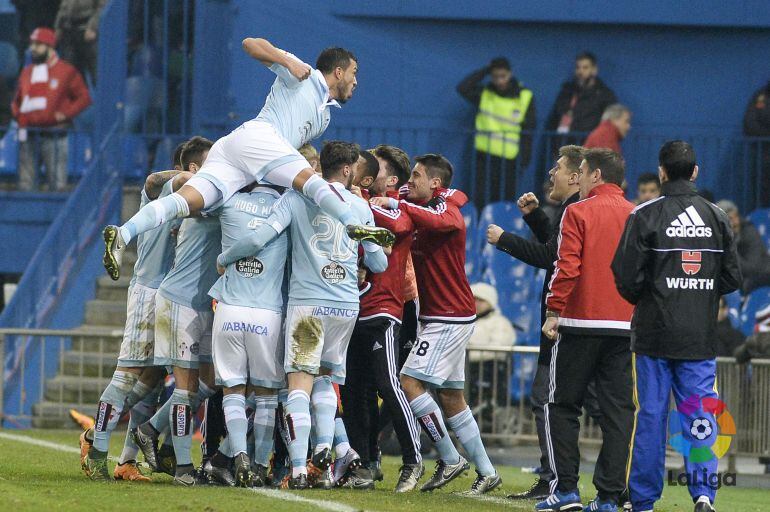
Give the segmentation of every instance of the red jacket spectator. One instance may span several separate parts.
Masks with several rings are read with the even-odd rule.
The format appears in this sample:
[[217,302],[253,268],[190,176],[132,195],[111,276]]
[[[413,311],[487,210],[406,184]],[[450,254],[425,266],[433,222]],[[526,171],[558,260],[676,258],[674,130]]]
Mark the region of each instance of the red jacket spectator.
[[[66,124],[91,104],[91,99],[86,85],[80,73],[70,64],[62,60],[54,52],[44,64],[30,64],[23,69],[19,78],[16,94],[11,106],[13,115],[17,120],[20,127],[48,127]],[[57,119],[56,113],[63,115]]]
[[583,146],[586,148],[603,148],[610,149],[622,155],[622,150],[620,144],[622,138],[619,130],[611,120],[605,120],[600,123],[588,136]]

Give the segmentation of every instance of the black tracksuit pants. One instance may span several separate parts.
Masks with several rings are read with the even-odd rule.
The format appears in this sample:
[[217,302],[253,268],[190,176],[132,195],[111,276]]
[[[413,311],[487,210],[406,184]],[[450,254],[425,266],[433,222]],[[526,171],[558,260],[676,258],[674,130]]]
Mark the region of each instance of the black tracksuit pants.
[[551,352],[552,357],[549,374],[549,395],[545,410],[546,434],[554,478],[551,482],[551,490],[557,489],[562,492],[574,491],[577,487],[580,457],[578,443],[582,407],[589,383],[595,379],[599,406],[601,410],[600,426],[603,434],[603,442],[596,465],[593,482],[601,499],[617,499],[625,489],[625,474],[634,414],[631,367],[630,337],[568,334],[560,334]]
[[343,417],[351,446],[358,452],[365,464],[371,461],[376,451],[371,433],[378,432],[377,393],[382,397],[385,406],[389,411],[402,452],[403,462],[407,464],[417,463],[420,459],[419,430],[399,381],[398,348],[399,322],[386,317],[379,317],[357,322],[352,335],[347,354],[345,385],[339,388],[343,407]]

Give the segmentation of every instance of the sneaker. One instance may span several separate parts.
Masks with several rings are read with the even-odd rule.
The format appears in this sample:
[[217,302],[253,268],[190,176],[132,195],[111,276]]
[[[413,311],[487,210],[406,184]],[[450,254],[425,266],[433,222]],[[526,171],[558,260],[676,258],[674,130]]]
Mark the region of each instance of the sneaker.
[[414,490],[424,473],[424,466],[421,462],[414,464],[405,464],[401,466],[399,479],[395,488],[395,492],[398,493],[408,492]]
[[486,476],[482,475],[477,471],[477,477],[469,490],[463,493],[463,494],[471,496],[478,496],[490,492],[502,484],[502,480],[498,473]]
[[332,466],[330,465],[316,480],[312,486],[312,488],[317,489],[329,490],[333,488],[335,484],[334,476],[333,475]]
[[360,466],[352,471],[349,477],[344,484],[343,487],[357,490],[370,490],[375,488],[375,484],[372,475],[371,471],[368,467]]
[[159,472],[157,444],[157,435],[152,426],[145,424],[147,426],[146,431],[142,428],[144,425],[131,429],[130,433],[136,445],[139,447],[143,454],[146,462],[153,472]]
[[213,464],[211,460],[208,460],[203,467],[203,470],[205,474],[212,483],[231,487],[236,485],[236,479],[232,472],[228,466],[221,466]]
[[273,487],[280,488],[284,480],[291,474],[291,470],[289,465],[284,463],[280,463],[276,464],[274,459],[272,470],[271,481]]
[[93,481],[98,481],[107,482],[111,481],[108,469],[107,460],[107,452],[101,452],[92,447],[91,447],[86,456],[84,464],[85,465],[84,470],[87,476]]
[[557,491],[544,500],[535,505],[535,512],[554,512],[583,511],[583,506],[578,491],[564,493]]
[[88,453],[91,448],[93,444],[93,430],[89,429],[79,435],[80,459],[81,468],[87,476],[89,476],[87,470],[86,461]]
[[448,464],[441,459],[436,460],[436,468],[433,475],[428,482],[421,487],[421,491],[425,492],[434,490],[444,486],[451,481],[465,473],[470,469],[470,465],[464,457],[460,456],[457,464]]
[[332,453],[330,448],[325,448],[313,455],[307,465],[308,472],[307,477],[310,486],[314,487],[322,478],[324,474],[330,466],[332,462]]
[[88,430],[93,428],[95,424],[94,418],[85,414],[81,413],[75,409],[69,409],[69,415],[73,422],[79,426],[83,430]]
[[293,477],[289,474],[285,476],[280,485],[281,489],[301,490],[305,490],[310,488],[307,474],[302,473],[297,477]]
[[333,474],[334,482],[338,485],[344,484],[347,478],[354,469],[361,466],[362,463],[359,454],[351,447],[347,452],[344,457],[338,458],[334,461],[333,468]]
[[395,241],[395,237],[393,233],[387,229],[375,226],[359,225],[348,225],[346,228],[348,236],[353,240],[364,241],[368,241],[381,246],[392,246]]
[[253,475],[251,472],[251,466],[248,455],[249,454],[241,452],[235,456],[233,464],[235,485],[242,487],[248,487],[252,485]]
[[709,498],[701,495],[695,505],[694,512],[716,512],[711,503]]
[[633,508],[630,499],[629,489],[625,489],[618,499],[618,503],[622,504],[622,508],[623,512],[632,512]]
[[271,484],[268,477],[268,467],[258,464],[254,464],[251,466],[252,478],[251,487],[265,487]]
[[617,512],[617,505],[614,501],[608,500],[600,500],[598,497],[593,500],[586,506],[583,508],[583,512]]
[[173,477],[176,473],[176,459],[173,446],[162,443],[157,453],[158,471],[165,473]]
[[509,495],[508,498],[515,500],[537,500],[541,501],[547,499],[550,495],[549,481],[537,479],[531,488],[526,491]]
[[141,473],[137,465],[136,461],[128,461],[122,464],[118,464],[115,468],[113,474],[113,478],[117,481],[121,480],[125,481],[146,482],[151,482],[151,478],[146,476]]
[[383,481],[384,477],[381,467],[381,462],[378,458],[378,460],[374,460],[370,462],[368,466],[372,474],[372,479],[375,481]]
[[120,276],[120,269],[122,261],[122,257],[126,247],[119,230],[118,226],[112,225],[107,225],[103,231],[103,236],[105,244],[105,250],[103,258],[103,263],[104,267],[111,279],[117,281]]

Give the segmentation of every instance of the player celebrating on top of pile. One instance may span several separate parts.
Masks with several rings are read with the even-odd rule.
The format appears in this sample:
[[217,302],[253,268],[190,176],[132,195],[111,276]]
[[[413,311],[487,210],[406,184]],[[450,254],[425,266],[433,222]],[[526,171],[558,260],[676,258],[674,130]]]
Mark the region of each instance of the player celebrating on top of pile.
[[278,49],[265,39],[247,38],[242,43],[247,54],[261,62],[277,75],[264,106],[256,118],[247,122],[216,142],[200,172],[177,192],[147,204],[123,226],[108,225],[104,230],[105,250],[103,263],[112,280],[119,279],[122,256],[126,246],[133,238],[166,222],[221,205],[240,189],[256,181],[294,189],[306,196],[322,208],[324,212],[344,225],[350,239],[373,242],[379,245],[391,245],[395,238],[387,229],[356,224],[357,215],[339,193],[328,183],[314,173],[309,163],[296,150],[305,143],[320,136],[329,125],[331,105],[338,107],[350,99],[356,86],[357,60],[351,52],[342,48],[329,48],[322,51],[317,60],[315,69],[288,52]]

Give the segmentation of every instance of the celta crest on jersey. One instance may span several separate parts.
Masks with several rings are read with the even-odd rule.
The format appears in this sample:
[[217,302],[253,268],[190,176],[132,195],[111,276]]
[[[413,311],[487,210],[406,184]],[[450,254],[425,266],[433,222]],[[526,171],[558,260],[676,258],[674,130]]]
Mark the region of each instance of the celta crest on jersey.
[[694,207],[689,206],[671,222],[670,226],[666,230],[666,236],[673,238],[708,238],[712,237],[712,228],[707,226]]

